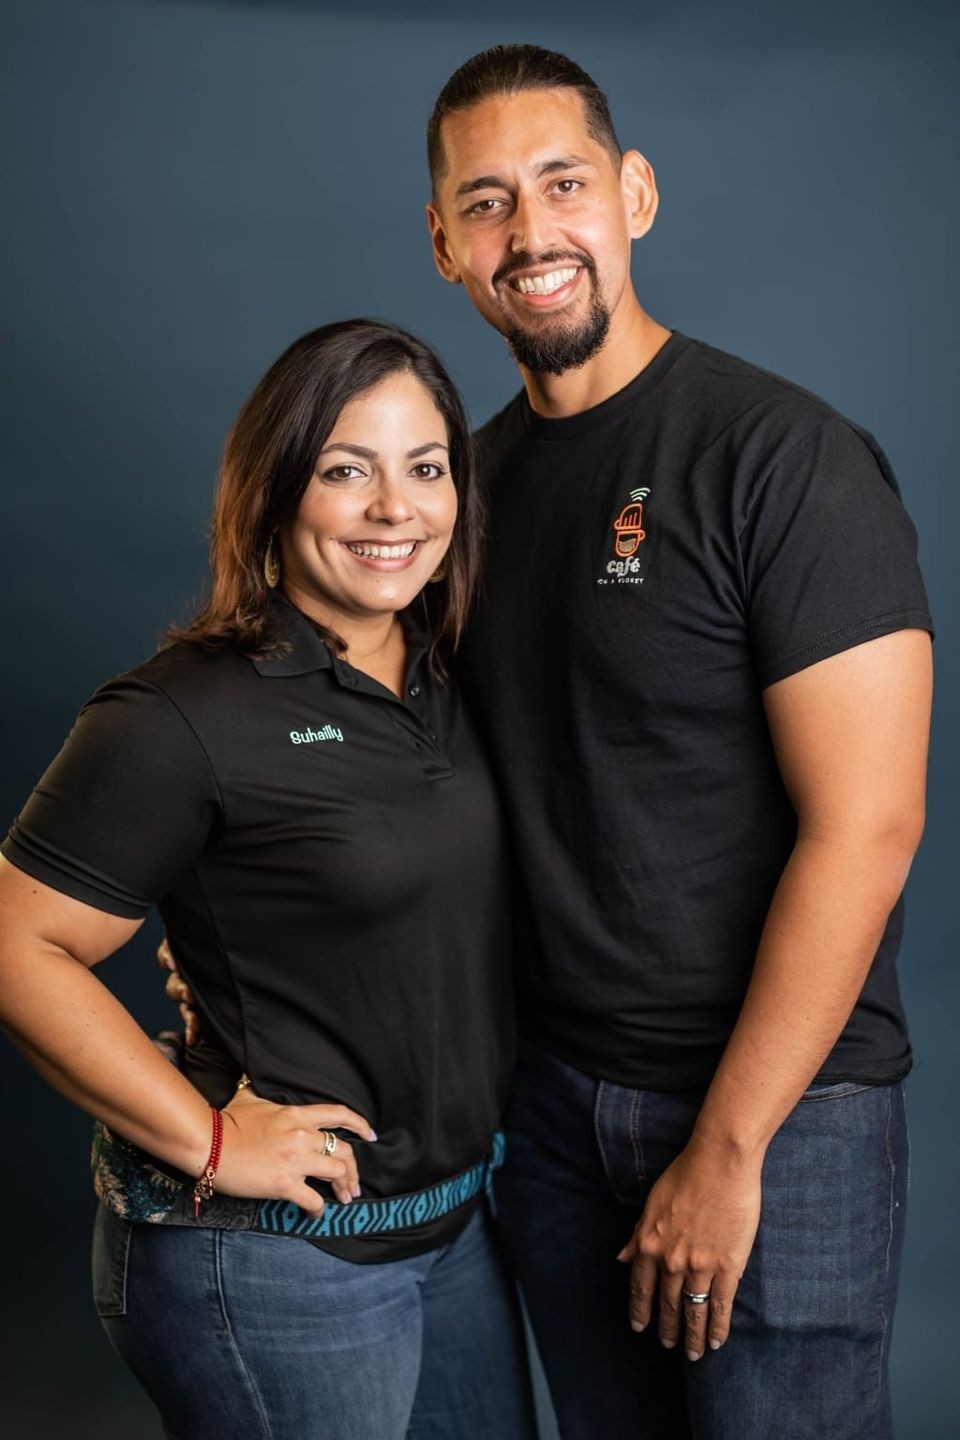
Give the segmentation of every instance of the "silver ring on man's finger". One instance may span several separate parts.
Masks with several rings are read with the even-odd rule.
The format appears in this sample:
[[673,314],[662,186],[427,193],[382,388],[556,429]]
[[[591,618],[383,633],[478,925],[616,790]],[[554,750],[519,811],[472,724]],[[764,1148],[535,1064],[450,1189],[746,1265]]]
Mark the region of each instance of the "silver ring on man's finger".
[[323,1153],[328,1156],[332,1156],[336,1153],[338,1145],[338,1140],[335,1134],[330,1131],[324,1131],[326,1138],[323,1149]]
[[691,1292],[683,1289],[682,1293],[684,1300],[693,1305],[702,1305],[708,1303],[710,1299],[710,1292]]

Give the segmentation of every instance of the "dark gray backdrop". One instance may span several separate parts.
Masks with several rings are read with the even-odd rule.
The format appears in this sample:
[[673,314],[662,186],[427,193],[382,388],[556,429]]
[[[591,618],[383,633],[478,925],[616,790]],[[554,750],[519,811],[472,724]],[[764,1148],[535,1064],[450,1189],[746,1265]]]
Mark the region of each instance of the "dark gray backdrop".
[[[267,363],[299,332],[330,319],[366,312],[411,326],[440,348],[481,422],[517,384],[501,343],[434,274],[424,231],[423,125],[438,87],[465,56],[498,40],[530,40],[571,52],[608,89],[622,140],[647,152],[661,180],[661,217],[634,257],[640,296],[658,319],[797,379],[876,432],[891,455],[921,534],[923,560],[940,629],[938,715],[927,838],[911,879],[902,973],[919,1063],[908,1088],[915,1144],[910,1239],[893,1363],[900,1440],[947,1436],[960,1404],[954,1333],[958,1271],[954,1231],[957,978],[947,940],[956,919],[956,886],[948,866],[958,763],[945,737],[958,732],[952,555],[959,518],[953,478],[956,302],[958,13],[946,4],[784,4],[489,0],[470,8],[436,4],[183,3],[159,0],[5,0],[2,17],[5,216],[0,264],[6,337],[3,403],[4,758],[0,819],[6,826],[64,735],[79,704],[99,680],[143,658],[170,617],[183,615],[204,583],[204,525],[219,446],[233,412]],[[7,1436],[118,1438],[160,1432],[102,1338],[88,1306],[86,1248],[92,1203],[84,1170],[88,1127],[3,1045],[4,1231],[1,1423]],[[148,1027],[170,1019],[150,957],[157,931],[149,926],[103,973]]]

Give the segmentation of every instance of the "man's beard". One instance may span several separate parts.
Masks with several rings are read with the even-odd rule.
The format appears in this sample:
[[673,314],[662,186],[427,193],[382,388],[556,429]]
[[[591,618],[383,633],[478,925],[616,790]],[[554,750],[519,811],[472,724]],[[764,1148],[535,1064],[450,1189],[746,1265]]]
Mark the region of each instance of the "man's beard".
[[[608,335],[611,319],[610,312],[597,287],[595,267],[589,257],[581,255],[575,261],[588,271],[591,287],[589,310],[586,318],[578,323],[566,321],[561,317],[551,317],[537,333],[529,331],[517,323],[509,322],[502,331],[517,364],[533,372],[559,376],[568,370],[581,367],[601,349]],[[539,263],[561,261],[570,257],[550,254],[541,258]],[[519,271],[526,266],[515,261],[509,269]]]

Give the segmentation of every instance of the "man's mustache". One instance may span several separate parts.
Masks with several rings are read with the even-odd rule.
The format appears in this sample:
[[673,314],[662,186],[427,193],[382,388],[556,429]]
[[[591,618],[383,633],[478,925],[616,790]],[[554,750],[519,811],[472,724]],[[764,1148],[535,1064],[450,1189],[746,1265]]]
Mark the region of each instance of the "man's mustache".
[[572,251],[547,250],[537,255],[526,252],[521,252],[513,256],[494,272],[491,283],[494,287],[508,281],[517,275],[532,267],[543,265],[560,265],[572,263],[587,269],[592,277],[595,273],[595,265],[591,257],[584,252]]

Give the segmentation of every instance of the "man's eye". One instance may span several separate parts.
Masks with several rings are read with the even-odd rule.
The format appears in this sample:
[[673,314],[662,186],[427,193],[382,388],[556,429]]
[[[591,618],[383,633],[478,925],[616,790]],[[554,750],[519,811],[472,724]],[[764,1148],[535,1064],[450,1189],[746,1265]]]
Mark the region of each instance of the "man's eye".
[[498,198],[490,197],[477,202],[466,210],[465,214],[470,215],[487,215],[492,213],[497,207],[501,206],[504,202]]
[[570,195],[582,188],[583,182],[575,179],[565,178],[557,182],[554,188],[563,195]]

